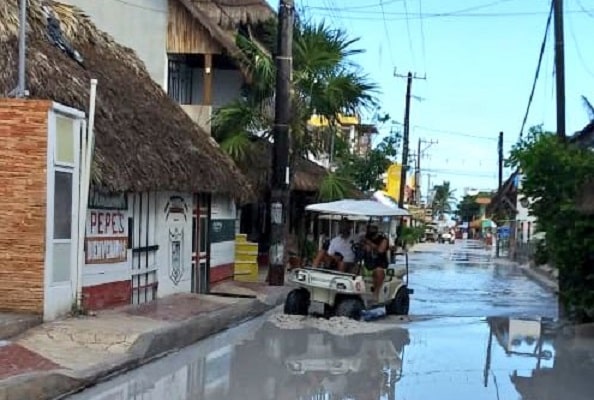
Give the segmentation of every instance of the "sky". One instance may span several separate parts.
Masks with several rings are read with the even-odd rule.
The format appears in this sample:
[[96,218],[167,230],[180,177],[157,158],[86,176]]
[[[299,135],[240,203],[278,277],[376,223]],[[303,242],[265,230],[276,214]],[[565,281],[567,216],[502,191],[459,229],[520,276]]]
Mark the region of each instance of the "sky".
[[[457,196],[463,196],[464,188],[497,189],[497,138],[500,131],[504,132],[504,147],[506,156],[518,139],[534,78],[550,6],[550,0],[295,0],[296,6],[306,16],[325,21],[346,31],[351,37],[360,39],[356,46],[367,51],[354,59],[380,88],[381,107],[398,123],[403,123],[406,86],[406,79],[394,76],[394,72],[405,75],[409,70],[422,79],[413,80],[410,121],[410,135],[411,151],[416,152],[418,139],[438,141],[426,150],[421,161],[422,176],[421,187],[425,196],[429,176],[431,185],[449,180]],[[588,116],[581,99],[582,94],[594,101],[594,52],[591,41],[594,36],[594,0],[564,0],[565,20],[566,130],[568,134],[581,130],[588,122]],[[553,21],[550,28],[538,81],[524,132],[531,126],[543,124],[545,129],[555,131],[556,124]],[[268,0],[276,10],[279,1]],[[389,127],[385,127],[379,136],[389,133]],[[504,169],[504,180],[511,171]]]

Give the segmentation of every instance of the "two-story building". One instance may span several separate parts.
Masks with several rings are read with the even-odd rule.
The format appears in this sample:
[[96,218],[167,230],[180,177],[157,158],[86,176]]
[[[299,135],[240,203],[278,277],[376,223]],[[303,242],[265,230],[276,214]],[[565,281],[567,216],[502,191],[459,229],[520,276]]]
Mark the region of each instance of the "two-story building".
[[[0,274],[0,309],[40,313],[48,320],[67,312],[74,306],[96,309],[110,306],[145,302],[174,293],[205,292],[222,268],[212,261],[233,264],[233,250],[230,255],[224,245],[234,240],[235,200],[249,197],[252,191],[235,164],[218,146],[151,78],[140,59],[100,30],[78,8],[56,2],[30,0],[27,14],[28,42],[26,78],[30,99],[0,99],[0,252],[4,260]],[[15,87],[19,0],[7,0],[0,8],[0,56],[0,93],[7,94]],[[98,81],[93,124],[87,111],[90,106],[90,78]],[[90,193],[86,194],[87,185],[82,171],[90,171]],[[87,141],[87,125],[93,125],[93,140]],[[94,143],[90,151],[84,143]]]
[[[231,2],[222,0],[63,0],[84,10],[98,27],[113,36],[115,40],[134,50],[146,66],[152,79],[161,86],[204,131],[211,133],[211,118],[213,111],[239,97],[244,83],[249,77],[248,69],[242,63],[242,54],[236,43],[236,36],[239,31],[249,32],[250,27],[274,17],[274,12],[265,0],[236,0]],[[212,220],[206,233],[212,249],[209,257],[211,282],[232,278],[234,271],[236,205],[228,196],[214,196],[208,217]],[[203,218],[207,208],[194,204],[192,213],[195,219]],[[207,262],[197,255],[194,262]]]

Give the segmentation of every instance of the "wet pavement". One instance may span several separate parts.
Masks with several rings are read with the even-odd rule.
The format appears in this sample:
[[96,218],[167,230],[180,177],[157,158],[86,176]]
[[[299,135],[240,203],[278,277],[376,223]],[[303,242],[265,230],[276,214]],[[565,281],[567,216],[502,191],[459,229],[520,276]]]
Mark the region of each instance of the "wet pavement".
[[572,400],[591,399],[594,388],[594,338],[574,338],[561,335],[552,320],[556,315],[556,297],[529,279],[519,270],[510,265],[490,263],[461,263],[450,260],[451,245],[435,245],[429,251],[412,254],[410,261],[410,284],[415,290],[411,300],[411,318],[404,320],[394,317],[374,322],[357,322],[339,319],[329,320],[282,316],[279,310],[240,326],[71,397],[71,400],[153,399],[314,400],[354,399],[358,400],[435,399],[562,399]]

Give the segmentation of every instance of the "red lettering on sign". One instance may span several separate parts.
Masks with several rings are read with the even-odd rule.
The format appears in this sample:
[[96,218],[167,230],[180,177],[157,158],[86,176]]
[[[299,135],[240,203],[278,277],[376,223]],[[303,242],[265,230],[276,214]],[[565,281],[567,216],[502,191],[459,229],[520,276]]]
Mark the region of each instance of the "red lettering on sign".
[[97,215],[95,212],[91,212],[90,219],[91,234],[92,232],[93,234],[93,228],[96,226],[97,222]]
[[98,228],[97,233],[99,234],[103,234],[104,232],[102,228],[103,221],[103,217],[104,217],[103,213],[98,213]]

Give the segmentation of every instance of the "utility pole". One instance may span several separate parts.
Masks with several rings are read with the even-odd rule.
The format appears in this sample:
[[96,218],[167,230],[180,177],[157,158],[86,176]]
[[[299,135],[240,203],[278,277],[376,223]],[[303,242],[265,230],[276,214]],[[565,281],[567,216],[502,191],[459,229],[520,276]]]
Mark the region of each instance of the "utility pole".
[[284,286],[284,276],[286,261],[286,231],[285,226],[288,222],[289,190],[290,184],[289,157],[290,139],[289,124],[291,116],[291,100],[290,96],[292,75],[292,44],[293,36],[294,0],[280,0],[278,18],[278,34],[276,64],[276,82],[274,140],[272,163],[272,186],[270,205],[271,239],[268,281],[271,286]]
[[404,121],[403,144],[402,162],[401,171],[401,178],[399,192],[399,207],[404,209],[404,198],[405,192],[408,162],[409,142],[409,133],[410,123],[409,119],[410,113],[410,106],[411,88],[412,84],[413,76],[410,71],[407,75],[407,86],[406,93],[405,112]]
[[557,128],[557,134],[560,139],[564,140],[566,136],[565,125],[565,76],[564,53],[564,38],[563,15],[563,0],[553,0],[554,6],[554,22],[555,44],[555,65],[556,87]]
[[403,209],[404,203],[404,196],[406,184],[406,179],[408,167],[409,140],[410,132],[410,105],[412,81],[416,79],[426,80],[426,76],[420,77],[410,72],[406,75],[397,74],[396,69],[394,71],[394,77],[407,78],[407,85],[405,105],[404,130],[403,135],[403,145],[402,162],[401,179],[399,191],[399,207]]
[[504,161],[503,148],[503,132],[499,132],[498,145],[498,189],[500,190],[502,186],[503,182],[503,165]]
[[[421,179],[421,159],[422,155],[430,146],[434,144],[438,144],[438,140],[434,141],[432,140],[428,141],[420,138],[418,140],[418,148],[417,153],[418,155],[416,168],[415,181],[416,204],[420,206],[421,192],[421,187],[420,183]],[[428,144],[428,146],[421,150],[421,143]]]

